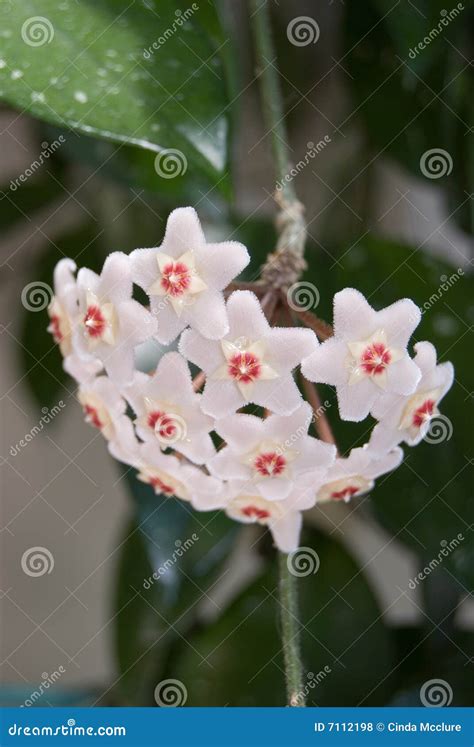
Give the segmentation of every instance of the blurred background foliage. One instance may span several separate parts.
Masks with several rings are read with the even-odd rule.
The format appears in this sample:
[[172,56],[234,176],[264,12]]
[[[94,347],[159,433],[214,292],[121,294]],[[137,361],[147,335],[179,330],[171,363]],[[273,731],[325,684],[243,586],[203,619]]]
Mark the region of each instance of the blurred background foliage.
[[[124,13],[115,21],[120,4],[111,0],[42,0],[0,5],[2,53],[9,65],[0,69],[1,98],[5,105],[26,113],[35,120],[37,151],[63,136],[64,142],[42,167],[15,189],[3,184],[0,214],[3,233],[12,231],[29,216],[58,202],[66,190],[85,207],[79,227],[44,245],[28,268],[32,279],[51,283],[54,264],[65,255],[98,270],[108,252],[159,244],[168,210],[183,204],[195,204],[212,231],[245,241],[253,258],[245,278],[254,280],[275,236],[271,218],[256,209],[245,214],[235,206],[236,170],[245,183],[246,162],[236,164],[244,71],[251,56],[247,18],[238,34],[231,4],[206,2],[153,53],[143,54],[181,14],[170,0],[123,3]],[[389,627],[364,571],[334,537],[308,526],[302,544],[316,548],[321,561],[321,572],[301,580],[304,665],[314,676],[326,666],[331,670],[308,695],[310,705],[418,704],[420,684],[434,676],[447,678],[455,691],[453,705],[466,705],[473,689],[461,652],[474,654],[473,635],[456,629],[454,609],[473,586],[472,485],[467,459],[472,445],[472,425],[467,406],[472,390],[471,348],[466,341],[473,314],[473,283],[467,274],[425,314],[416,337],[434,342],[442,360],[453,360],[457,381],[442,406],[454,426],[453,437],[439,445],[423,444],[407,452],[406,463],[355,510],[370,521],[378,521],[395,543],[406,543],[418,557],[420,569],[439,553],[440,543],[462,532],[466,539],[422,585],[423,623],[416,627]],[[417,0],[417,11],[407,2],[347,0],[337,15],[350,117],[361,135],[359,159],[365,173],[356,180],[356,202],[364,216],[364,229],[345,220],[328,237],[330,253],[310,237],[306,276],[321,291],[320,315],[330,320],[332,293],[347,285],[359,288],[377,308],[407,295],[422,307],[459,265],[455,251],[438,260],[416,247],[383,238],[370,218],[370,197],[376,186],[370,165],[381,153],[420,179],[420,155],[435,146],[447,150],[456,166],[442,184],[452,222],[473,233],[472,62],[474,29],[472,3],[420,54],[412,60],[408,53],[437,23],[446,4],[440,0]],[[215,607],[201,594],[231,572],[243,531],[220,514],[193,515],[176,501],[158,497],[128,474],[135,519],[126,529],[113,603],[117,609],[115,642],[120,682],[108,696],[113,703],[154,705],[152,687],[160,678],[177,677],[188,685],[188,705],[281,705],[285,698],[278,627],[274,554],[267,537],[253,537],[254,576]],[[38,407],[55,403],[65,382],[59,352],[51,346],[44,315],[24,312],[20,366]],[[295,119],[293,90],[308,91],[323,76],[312,48],[289,45],[283,16],[275,12],[274,29],[290,131]],[[53,22],[56,45],[25,45],[17,32],[26,19],[39,14]],[[191,536],[195,531],[200,539],[160,581],[144,592],[142,582],[176,550],[176,538]],[[185,156],[186,170],[174,179],[159,177],[154,159],[167,149],[178,149]],[[328,411],[343,451],[364,441],[368,425],[340,423]],[[304,3],[291,9],[291,17],[308,8]],[[334,403],[334,394],[328,387],[321,395]]]

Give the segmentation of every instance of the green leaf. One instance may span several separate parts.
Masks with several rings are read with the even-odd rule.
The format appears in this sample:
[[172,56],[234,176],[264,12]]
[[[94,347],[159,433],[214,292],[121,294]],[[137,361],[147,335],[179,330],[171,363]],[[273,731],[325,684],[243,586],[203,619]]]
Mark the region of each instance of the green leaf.
[[[321,561],[317,574],[298,579],[303,658],[306,673],[305,684],[309,705],[357,705],[363,698],[365,706],[383,703],[391,689],[390,673],[393,666],[390,636],[382,621],[379,608],[357,564],[337,542],[308,528],[302,536],[302,545],[315,548]],[[197,633],[182,648],[169,675],[180,679],[188,689],[188,706],[280,706],[285,704],[285,689],[281,642],[279,636],[279,604],[277,596],[276,557],[272,558],[272,566],[249,587],[215,623]],[[371,649],[371,666],[367,666],[367,646]]]
[[21,3],[0,6],[3,46],[0,86],[3,100],[43,120],[97,137],[147,149],[152,166],[156,154],[165,149],[177,149],[176,179],[185,179],[185,169],[202,171],[213,183],[226,180],[228,126],[225,111],[227,100],[222,64],[214,43],[203,28],[209,13],[199,22],[199,7],[180,12],[170,0],[149,0],[127,6],[108,0],[88,3],[25,0]]
[[150,487],[137,480],[135,470],[128,470],[125,475],[134,499],[136,518],[127,532],[121,555],[116,596],[115,639],[121,675],[118,691],[131,703],[144,706],[153,704],[153,691],[157,683],[166,676],[176,645],[187,637],[197,621],[201,602],[209,602],[209,593],[216,582],[228,572],[228,557],[236,538],[238,527],[221,512],[198,514],[181,501],[156,495]]
[[154,609],[159,603],[157,588],[144,589],[143,584],[153,573],[146,547],[146,542],[136,523],[132,521],[127,527],[121,550],[114,600],[115,613],[114,625],[115,648],[120,674],[120,678],[115,688],[119,694],[121,705],[150,705],[153,689],[150,683],[164,666],[169,645],[173,634]]
[[128,470],[126,476],[135,502],[139,527],[145,542],[151,567],[158,575],[157,581],[162,591],[162,604],[176,613],[187,609],[205,594],[217,576],[223,572],[221,566],[225,562],[237,535],[237,526],[221,512],[196,512],[185,502],[172,497],[157,496],[151,487],[136,479],[134,470]]

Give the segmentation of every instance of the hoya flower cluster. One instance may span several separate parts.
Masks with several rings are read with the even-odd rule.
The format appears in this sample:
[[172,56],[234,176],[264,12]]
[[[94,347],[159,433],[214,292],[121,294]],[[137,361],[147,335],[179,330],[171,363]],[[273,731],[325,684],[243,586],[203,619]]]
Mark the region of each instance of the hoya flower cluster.
[[[197,511],[222,510],[239,522],[267,525],[279,550],[289,553],[298,547],[303,512],[319,502],[347,500],[370,491],[376,478],[399,466],[403,456],[399,443],[415,444],[422,439],[439,402],[453,382],[452,364],[437,365],[435,349],[429,342],[418,342],[414,360],[407,351],[408,342],[421,317],[418,308],[409,300],[402,300],[376,313],[359,292],[348,287],[334,296],[334,334],[321,344],[313,330],[300,326],[271,327],[266,315],[268,294],[228,288],[250,261],[246,248],[238,242],[207,243],[194,209],[185,207],[171,213],[162,245],[157,248],[139,249],[128,255],[116,251],[107,258],[100,276],[85,268],[77,271],[72,259],[61,260],[55,269],[55,296],[49,308],[50,330],[63,353],[65,369],[80,383],[78,397],[88,422],[102,432],[114,457],[138,470],[138,478],[162,495],[189,502]],[[297,367],[308,381],[336,385],[340,417],[355,422],[372,414],[378,421],[367,444],[341,457],[334,446],[307,433],[316,418],[311,407],[303,399],[294,375]],[[153,340],[162,354],[152,372],[136,368],[136,346]],[[150,297],[147,309],[132,298],[135,284]]]

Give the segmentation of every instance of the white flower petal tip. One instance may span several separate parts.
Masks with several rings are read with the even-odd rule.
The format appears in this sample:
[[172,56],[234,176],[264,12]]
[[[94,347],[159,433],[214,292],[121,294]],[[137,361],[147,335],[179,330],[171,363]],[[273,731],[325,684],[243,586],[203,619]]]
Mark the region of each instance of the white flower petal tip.
[[83,409],[86,422],[99,430],[109,443],[109,449],[114,458],[127,464],[134,465],[137,459],[139,444],[136,438],[131,420],[125,413],[126,409],[126,404],[115,384],[106,376],[98,376],[94,379],[86,381],[80,387],[78,393],[78,399]]
[[344,420],[357,422],[365,419],[378,400],[386,393],[410,394],[415,391],[421,375],[417,365],[410,359],[407,349],[408,342],[421,317],[420,309],[409,299],[403,299],[377,312],[368,303],[362,294],[348,287],[334,296],[334,336],[326,341],[310,356],[302,364],[303,375],[311,381],[329,384],[336,386],[340,416]]
[[303,401],[290,372],[317,346],[316,337],[311,330],[296,328],[270,328],[257,297],[249,291],[236,291],[228,298],[227,307],[229,331],[220,342],[209,341],[193,330],[186,330],[181,337],[180,350],[183,355],[202,369],[207,375],[202,402],[203,411],[218,419],[227,416],[246,404],[253,403],[281,415],[290,415]]
[[146,291],[150,298],[151,311],[159,322],[156,336],[159,342],[167,344],[173,341],[185,327],[189,326],[199,331],[207,339],[219,339],[228,332],[228,323],[222,290],[249,264],[250,258],[245,247],[241,243],[231,241],[212,244],[207,244],[195,210],[191,208],[181,208],[172,212],[169,217],[163,242],[160,248],[135,250],[131,256],[133,280]]
[[64,358],[63,365],[65,371],[80,384],[84,384],[92,380],[104,369],[101,361],[95,359],[89,360],[85,360],[74,354],[72,354]]
[[54,294],[48,306],[47,310],[50,321],[47,329],[51,334],[54,340],[58,345],[63,357],[73,354],[72,333],[74,320],[78,312],[78,295],[75,276],[76,264],[72,259],[64,258],[57,263],[54,272]]
[[431,421],[439,414],[439,404],[454,382],[454,368],[450,362],[437,364],[436,350],[430,342],[422,341],[415,345],[416,354],[413,363],[417,368],[420,375],[415,391],[409,394],[390,393],[381,398],[372,408],[372,414],[379,422],[374,428],[370,441],[371,449],[380,454],[403,442],[411,446],[418,444],[428,433]]
[[399,466],[403,458],[403,451],[399,448],[395,448],[387,453],[380,455],[373,451],[369,444],[365,446],[353,449],[347,457],[339,457],[319,481],[316,496],[316,503],[323,503],[337,501],[349,502],[353,498],[358,498],[370,492],[373,488],[377,477],[392,471]]
[[257,523],[268,528],[272,535],[275,545],[281,552],[288,553],[296,549],[299,543],[299,537],[302,524],[302,516],[301,511],[295,510],[292,504],[292,496],[283,501],[273,502],[268,501],[258,494],[245,493],[245,486],[233,485],[231,489],[231,497],[227,500],[225,511],[230,518],[245,524]]
[[146,443],[139,446],[137,467],[138,471],[138,479],[151,486],[157,495],[162,495],[169,498],[178,498],[192,504],[195,509],[201,511],[207,511],[222,508],[224,491],[222,482],[214,477],[207,475],[197,467],[183,462],[175,456],[163,453],[154,444]]

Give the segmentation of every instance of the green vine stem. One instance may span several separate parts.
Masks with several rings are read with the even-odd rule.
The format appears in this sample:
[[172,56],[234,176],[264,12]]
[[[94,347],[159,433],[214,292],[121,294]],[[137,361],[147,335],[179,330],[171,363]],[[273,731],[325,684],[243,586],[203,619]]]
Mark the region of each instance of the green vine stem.
[[303,669],[300,651],[297,586],[297,577],[290,572],[288,561],[288,556],[279,551],[279,592],[281,612],[281,626],[286,679],[288,705],[295,707],[306,707],[303,684]]
[[261,280],[272,288],[285,290],[297,281],[306,266],[304,255],[306,236],[306,229],[303,205],[297,198],[292,181],[289,177],[290,159],[284,112],[272,35],[268,0],[250,0],[252,11],[252,24],[257,60],[257,73],[260,83],[266,125],[271,135],[277,183],[275,193],[275,199],[280,209],[276,221],[278,236],[277,244],[274,252],[269,255],[262,269]]

